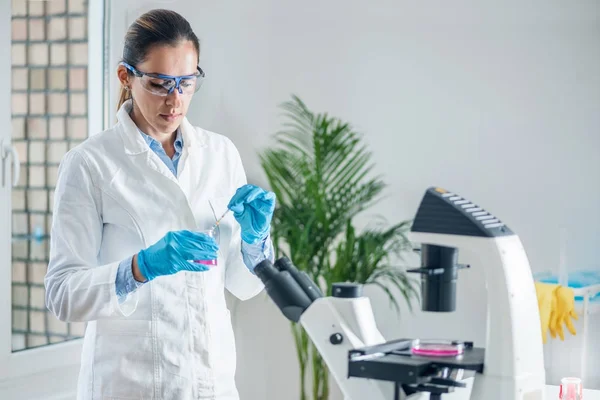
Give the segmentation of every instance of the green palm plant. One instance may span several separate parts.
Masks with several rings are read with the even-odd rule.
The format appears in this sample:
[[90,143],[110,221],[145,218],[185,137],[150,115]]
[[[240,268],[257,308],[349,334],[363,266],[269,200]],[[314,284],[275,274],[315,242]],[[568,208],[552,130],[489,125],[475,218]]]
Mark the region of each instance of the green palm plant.
[[[334,282],[352,282],[375,285],[384,290],[393,306],[399,311],[399,300],[404,299],[410,307],[417,294],[414,284],[407,276],[403,269],[393,265],[411,247],[406,236],[410,221],[404,221],[387,228],[382,223],[357,233],[353,224],[354,218],[380,200],[385,184],[378,176],[370,177],[373,167],[370,153],[350,124],[325,114],[315,114],[295,95],[291,100],[281,105],[285,115],[284,129],[275,134],[275,145],[260,154],[261,163],[271,187],[277,196],[277,205],[273,219],[272,236],[277,257],[287,255],[299,269],[306,271],[329,296]],[[292,324],[300,370],[301,388],[301,400],[307,400],[306,385],[308,368],[312,367],[312,400],[326,400],[329,394],[328,371],[319,354],[300,325]]]

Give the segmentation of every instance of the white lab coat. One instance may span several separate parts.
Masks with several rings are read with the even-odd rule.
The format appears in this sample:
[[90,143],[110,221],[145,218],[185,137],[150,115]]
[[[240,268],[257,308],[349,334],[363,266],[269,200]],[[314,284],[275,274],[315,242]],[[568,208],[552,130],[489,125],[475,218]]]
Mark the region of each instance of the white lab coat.
[[240,228],[230,213],[220,225],[220,245],[218,265],[207,272],[184,272],[155,279],[128,296],[120,305],[115,292],[115,280],[119,262],[156,242],[171,230],[208,228],[223,212],[236,189],[247,182],[239,153],[230,140],[223,136],[193,126],[185,119],[181,126],[184,145],[176,178],[141,137],[129,115],[131,104],[128,100],[118,112],[118,123],[112,128],[93,136],[66,154],[61,164],[54,199],[50,260],[45,281],[47,307],[62,321],[89,321],[84,339],[78,389],[78,399],[192,399],[237,400],[238,396],[234,381],[236,354],[230,315],[225,302],[224,288],[243,301],[256,295],[264,288],[259,279],[249,272],[242,259]]

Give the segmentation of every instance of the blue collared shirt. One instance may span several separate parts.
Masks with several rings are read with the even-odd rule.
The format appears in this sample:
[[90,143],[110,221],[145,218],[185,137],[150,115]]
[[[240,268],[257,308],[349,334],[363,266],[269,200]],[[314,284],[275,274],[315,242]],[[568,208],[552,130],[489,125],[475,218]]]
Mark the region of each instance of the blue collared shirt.
[[[266,259],[274,260],[274,254],[271,241],[269,236],[262,241],[256,244],[248,244],[242,240],[242,255],[245,265],[252,271],[257,264]],[[116,277],[116,292],[120,302],[124,302],[128,294],[145,284],[134,279],[132,271],[132,264],[133,256],[131,256],[121,262],[119,265]],[[163,161],[176,178],[177,177],[178,165],[183,146],[183,139],[179,128],[174,144],[175,152],[173,157],[169,157],[164,150],[162,144],[143,132],[139,131],[151,150],[155,152],[159,158]]]
[[179,160],[181,156],[183,145],[183,139],[180,131],[178,128],[174,146],[175,152],[172,158],[167,155],[161,143],[156,140],[150,136],[138,130],[152,151],[158,155],[158,156],[165,164],[173,174],[177,178],[177,172]]

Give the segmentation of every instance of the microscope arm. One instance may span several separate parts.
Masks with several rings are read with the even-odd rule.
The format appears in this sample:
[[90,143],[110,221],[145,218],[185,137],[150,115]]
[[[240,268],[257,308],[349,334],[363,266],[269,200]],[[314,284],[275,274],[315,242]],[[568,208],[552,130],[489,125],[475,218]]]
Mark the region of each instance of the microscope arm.
[[[426,192],[420,204],[412,226],[409,238],[412,243],[421,243],[424,251],[421,257],[421,292],[425,294],[421,308],[427,312],[453,312],[455,308],[457,266],[465,264],[482,270],[487,294],[487,308],[484,368],[475,380],[472,393],[473,399],[502,400],[506,399],[525,400],[544,400],[545,373],[539,313],[533,278],[527,255],[518,236],[496,216],[463,197],[439,187],[431,187]],[[461,294],[470,296],[470,292],[477,293],[476,288],[467,288]],[[484,298],[471,298],[467,301],[483,301]]]
[[542,399],[545,380],[542,343],[539,328],[539,314],[533,279],[526,254],[518,235],[509,235],[497,237],[479,237],[417,232],[412,232],[410,236],[412,242],[432,244],[446,248],[459,248],[458,263],[462,265],[469,265],[483,268],[486,282],[487,300],[485,372],[476,379],[473,386],[473,398],[500,399]]

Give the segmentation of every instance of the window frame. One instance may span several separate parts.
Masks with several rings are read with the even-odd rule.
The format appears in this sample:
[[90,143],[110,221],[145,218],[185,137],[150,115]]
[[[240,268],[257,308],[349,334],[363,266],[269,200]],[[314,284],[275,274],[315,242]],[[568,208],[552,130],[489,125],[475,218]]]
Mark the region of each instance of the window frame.
[[[0,173],[4,174],[5,185],[0,187],[0,221],[8,221],[0,232],[0,398],[4,398],[3,391],[12,390],[16,386],[20,387],[19,397],[27,398],[26,392],[40,394],[40,387],[60,375],[60,371],[78,369],[80,362],[83,339],[76,339],[12,352],[12,256],[11,251],[12,229],[12,209],[11,198],[12,160],[9,155],[4,164],[0,157]],[[109,82],[107,71],[110,27],[108,20],[110,16],[110,0],[88,0],[88,97],[87,101],[88,113],[88,136],[101,131],[108,126]],[[11,127],[11,103],[12,65],[10,56],[0,61],[0,78],[5,80],[4,90],[0,90],[0,126]],[[6,23],[0,25],[0,45],[10,53],[12,39],[11,34],[12,1],[0,1],[0,14]],[[7,145],[11,144],[11,129],[0,132],[0,138]],[[56,396],[56,385],[49,384],[47,394]],[[75,394],[76,386],[72,386],[68,391]],[[91,62],[98,59],[100,53],[102,62]],[[22,1],[46,1],[44,0],[18,0]]]

